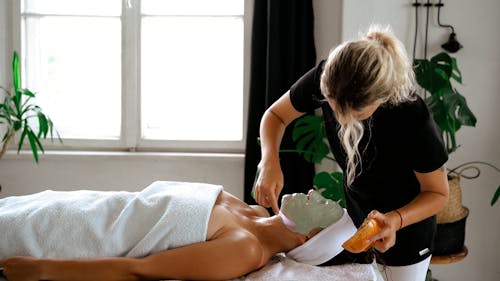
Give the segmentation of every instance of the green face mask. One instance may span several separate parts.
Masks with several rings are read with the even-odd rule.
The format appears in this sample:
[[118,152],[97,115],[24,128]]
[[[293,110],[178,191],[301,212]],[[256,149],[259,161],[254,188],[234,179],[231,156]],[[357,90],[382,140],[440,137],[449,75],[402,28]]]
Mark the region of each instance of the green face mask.
[[334,223],[342,217],[344,210],[338,203],[330,199],[324,198],[319,191],[313,190],[309,192],[309,196],[302,193],[296,193],[283,196],[282,200],[280,213],[285,216],[284,221],[288,228],[292,231],[306,235],[311,231],[318,228],[325,228]]

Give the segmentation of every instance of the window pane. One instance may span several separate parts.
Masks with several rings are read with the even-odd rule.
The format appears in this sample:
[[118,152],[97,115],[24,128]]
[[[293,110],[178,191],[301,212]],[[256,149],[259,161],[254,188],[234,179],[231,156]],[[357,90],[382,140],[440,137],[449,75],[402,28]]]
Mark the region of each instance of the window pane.
[[116,18],[64,17],[28,17],[24,22],[26,69],[27,87],[39,93],[37,98],[42,107],[53,120],[58,131],[63,138],[119,138],[120,133],[121,113],[121,36],[120,19]]
[[23,0],[21,9],[23,13],[51,14],[64,15],[90,15],[113,16],[117,16],[121,15],[121,0],[70,0],[72,1],[64,0]]
[[148,15],[243,15],[244,11],[244,0],[142,0],[141,5],[142,13]]
[[146,139],[190,140],[241,140],[243,128],[243,22],[241,18],[227,17],[145,17],[142,22],[141,76],[143,135]]

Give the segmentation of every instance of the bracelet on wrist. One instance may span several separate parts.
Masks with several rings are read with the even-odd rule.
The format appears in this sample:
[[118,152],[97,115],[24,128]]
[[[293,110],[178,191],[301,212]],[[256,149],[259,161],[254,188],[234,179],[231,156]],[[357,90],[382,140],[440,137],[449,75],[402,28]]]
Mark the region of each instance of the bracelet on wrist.
[[399,216],[400,220],[400,224],[398,230],[402,228],[403,224],[403,219],[402,215],[399,210],[395,209],[394,212],[396,212]]

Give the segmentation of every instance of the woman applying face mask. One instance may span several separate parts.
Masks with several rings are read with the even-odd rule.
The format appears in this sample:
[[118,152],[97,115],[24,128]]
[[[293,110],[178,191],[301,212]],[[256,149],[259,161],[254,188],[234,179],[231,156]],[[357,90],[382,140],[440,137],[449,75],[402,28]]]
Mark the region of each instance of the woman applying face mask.
[[255,186],[255,199],[260,205],[278,210],[277,199],[285,185],[279,161],[279,149],[285,128],[293,121],[307,112],[321,109],[324,117],[326,134],[334,157],[343,171],[346,209],[358,228],[367,217],[376,219],[381,226],[381,231],[371,238],[378,257],[377,261],[387,266],[386,280],[421,281],[425,279],[433,248],[433,240],[436,226],[435,215],[445,206],[448,196],[448,184],[444,165],[448,159],[440,133],[426,104],[414,91],[415,79],[411,63],[402,44],[389,29],[374,25],[358,39],[344,42],[332,50],[327,59],[322,61],[298,80],[284,95],[267,109],[262,118],[260,132],[262,158],[259,164],[260,173]]

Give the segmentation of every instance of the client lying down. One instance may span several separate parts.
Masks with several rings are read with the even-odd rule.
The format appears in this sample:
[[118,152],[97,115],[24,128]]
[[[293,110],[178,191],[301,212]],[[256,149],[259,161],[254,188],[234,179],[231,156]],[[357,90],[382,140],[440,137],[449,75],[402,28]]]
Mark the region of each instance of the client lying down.
[[207,184],[157,181],[140,192],[88,191],[46,191],[30,195],[9,197],[0,200],[0,265],[9,281],[62,280],[153,280],[161,279],[218,280],[236,278],[263,267],[274,254],[283,252],[297,261],[312,264],[321,264],[338,254],[342,249],[340,245],[357,230],[345,211],[335,202],[325,199],[316,191],[311,191],[308,195],[300,194],[287,195],[283,197],[280,214],[272,216],[261,206],[251,206],[222,190],[221,186]]

